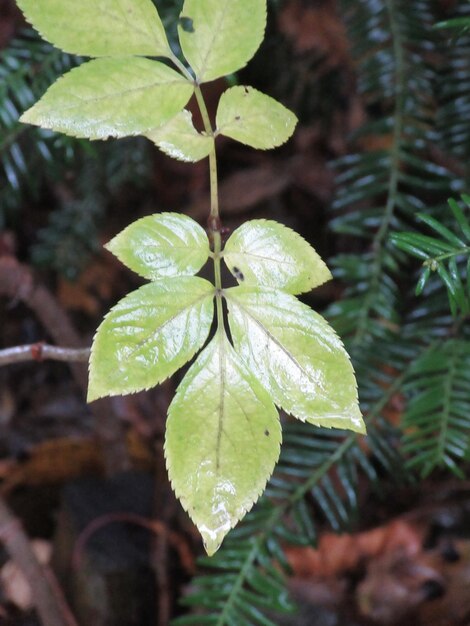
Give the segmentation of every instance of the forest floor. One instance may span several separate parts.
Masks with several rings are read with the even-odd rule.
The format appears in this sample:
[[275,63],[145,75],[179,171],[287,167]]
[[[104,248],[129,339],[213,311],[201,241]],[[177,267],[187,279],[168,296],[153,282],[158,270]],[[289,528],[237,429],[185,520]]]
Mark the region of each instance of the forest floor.
[[[0,369],[0,495],[18,517],[35,550],[65,594],[79,623],[95,626],[163,626],[182,609],[177,602],[190,586],[202,546],[197,532],[173,496],[166,474],[162,450],[167,409],[178,382],[178,377],[149,392],[100,402],[90,407],[85,404],[86,367],[41,360],[41,342],[88,347],[101,317],[118,299],[141,283],[103,249],[91,256],[72,282],[53,269],[34,267],[29,251],[47,222],[50,201],[73,193],[65,180],[51,184],[38,201],[24,200],[16,226],[0,233],[0,347],[36,344],[36,362],[10,364]],[[359,626],[464,626],[470,624],[470,484],[436,476],[419,484],[389,484],[379,496],[365,484],[359,499],[363,504],[360,521],[350,534],[332,535],[325,526],[317,548],[285,548],[293,570],[288,587],[301,608],[297,617],[274,617],[278,625]],[[290,144],[274,153],[254,153],[225,140],[220,146],[221,208],[225,226],[231,230],[250,217],[273,218],[296,229],[326,258],[350,245],[339,237],[333,240],[325,225],[335,186],[329,162],[348,152],[347,136],[362,124],[368,114],[355,90],[355,72],[344,30],[333,0],[312,1],[286,0],[271,21],[265,48],[273,63],[266,68],[257,60],[242,74],[243,80],[281,99],[300,116],[301,124]],[[204,223],[208,205],[207,163],[188,165],[175,162],[156,152],[152,154],[150,181],[144,191],[127,186],[114,192],[113,211],[108,213],[100,228],[99,243],[105,243],[131,220],[157,210],[180,210]],[[4,550],[0,554],[0,625],[21,626],[40,624],[34,611],[30,584]],[[12,1],[0,0],[0,49],[5,48],[24,25]],[[305,299],[317,310],[341,295],[341,287],[333,281]],[[208,87],[209,108],[213,112],[225,83],[218,81]],[[400,421],[401,399],[396,397],[390,408],[390,420]],[[0,540],[7,544],[6,533],[21,532],[0,520]]]

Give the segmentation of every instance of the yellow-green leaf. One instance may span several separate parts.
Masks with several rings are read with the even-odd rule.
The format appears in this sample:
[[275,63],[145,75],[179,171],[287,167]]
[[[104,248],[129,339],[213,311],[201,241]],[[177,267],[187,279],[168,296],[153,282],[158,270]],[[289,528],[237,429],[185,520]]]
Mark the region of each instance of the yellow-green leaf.
[[259,219],[246,222],[234,231],[226,243],[223,253],[224,260],[228,268],[241,284],[262,286],[276,288],[294,294],[305,293],[331,279],[332,275],[319,255],[299,234],[275,221]]
[[165,153],[169,156],[178,160],[189,162],[196,162],[208,156],[214,146],[214,138],[205,134],[199,133],[194,126],[191,113],[187,110],[183,110],[177,115],[164,125],[147,133],[146,136],[152,141]]
[[212,555],[219,547],[226,534],[251,508],[262,492],[279,456],[281,432],[278,414],[268,395],[236,355],[223,330],[219,330],[215,337],[189,370],[179,387],[170,407],[166,433],[165,452],[169,476],[176,494],[201,533],[207,553]]
[[69,53],[95,57],[104,56],[137,55],[150,56],[170,56],[171,52],[162,23],[154,4],[149,0],[17,0],[18,5],[24,13],[26,18],[39,32],[49,42]]
[[253,56],[263,40],[266,22],[266,0],[185,0],[181,14],[179,29],[179,38],[184,55],[194,71],[199,83],[207,82],[234,72],[242,68]]
[[263,150],[275,148],[286,142],[292,136],[298,120],[295,115],[276,100],[262,93],[251,87],[241,86],[236,86],[225,91],[220,100],[217,113],[217,132],[254,148]]
[[171,277],[148,284],[126,296],[107,314],[96,333],[91,351],[88,402],[104,396],[126,394],[147,389],[159,384],[185,364],[202,346],[207,338],[213,318],[213,303],[214,287],[206,280],[196,277]]
[[319,315],[291,295],[271,289],[243,287],[235,287],[225,291],[229,309],[229,324],[235,348],[247,366],[258,378],[277,405],[298,419],[320,426],[342,428],[364,433],[365,428],[358,402],[356,381],[349,357],[341,341],[329,324]]
[[133,223],[111,240],[106,246],[125,265],[140,275],[151,280],[172,276],[193,275],[198,272],[208,259],[210,250],[208,237],[202,227],[190,217],[175,213],[161,213],[142,218]]
[[186,105],[193,92],[193,86],[176,72],[162,63],[139,57],[113,57],[93,60],[70,71],[53,84],[39,102],[22,115],[21,121],[77,137],[87,137],[91,139],[105,139],[110,136],[119,137],[142,134],[168,121]]

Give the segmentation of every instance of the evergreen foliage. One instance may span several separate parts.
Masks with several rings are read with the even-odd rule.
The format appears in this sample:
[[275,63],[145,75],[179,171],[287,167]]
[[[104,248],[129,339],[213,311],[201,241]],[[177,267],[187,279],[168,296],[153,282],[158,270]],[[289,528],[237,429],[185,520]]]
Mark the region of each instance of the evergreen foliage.
[[[284,587],[279,581],[276,593],[273,581],[285,567],[282,543],[311,544],[316,538],[313,520],[341,531],[357,519],[355,486],[358,472],[373,482],[386,475],[403,480],[413,479],[416,471],[425,476],[436,468],[445,468],[462,477],[470,448],[469,340],[465,322],[468,315],[468,215],[455,200],[450,200],[451,213],[446,204],[447,198],[465,190],[467,172],[447,169],[442,163],[469,156],[470,129],[468,123],[470,57],[465,31],[454,40],[454,34],[433,28],[439,19],[435,4],[427,0],[408,2],[401,0],[342,0],[341,4],[357,66],[358,88],[370,112],[369,121],[350,139],[355,150],[335,163],[338,190],[333,208],[332,229],[357,241],[353,253],[339,251],[333,262],[335,277],[344,284],[343,298],[329,307],[328,315],[351,353],[358,381],[361,404],[368,426],[368,454],[362,453],[355,436],[320,432],[312,443],[302,436],[303,425],[288,424],[280,464],[269,484],[266,496],[211,562],[201,561],[207,573],[195,581],[196,592],[185,601],[204,610],[204,616],[180,618],[174,624],[250,624],[275,625],[269,610],[287,608]],[[386,419],[386,409],[392,397],[402,397],[406,412],[398,428]],[[425,261],[426,266],[416,271],[408,252]],[[467,3],[460,1],[456,14],[468,12]],[[245,545],[238,540],[244,532],[249,539]],[[435,145],[443,154],[435,159]],[[415,297],[416,284],[423,297]],[[219,575],[228,584],[218,585]]]
[[65,54],[40,39],[31,31],[25,31],[22,35],[14,39],[8,48],[0,53],[0,204],[1,208],[0,223],[4,226],[10,211],[14,211],[22,194],[37,192],[45,178],[57,174],[58,169],[67,167],[74,158],[77,145],[67,137],[59,136],[41,129],[32,131],[19,122],[19,117],[23,111],[33,105],[55,79],[77,63],[76,58]]
[[[354,253],[339,249],[333,263],[335,276],[344,286],[343,298],[329,307],[328,315],[351,353],[359,385],[359,395],[368,426],[368,449],[360,446],[357,434],[319,430],[306,436],[307,424],[285,423],[281,459],[263,499],[230,536],[215,557],[199,561],[203,574],[194,581],[195,592],[184,601],[203,614],[179,618],[174,624],[251,625],[274,626],[272,611],[293,611],[282,576],[289,571],[281,548],[286,542],[308,546],[316,541],[318,523],[338,531],[350,528],[360,514],[357,507],[357,480],[362,473],[374,484],[385,474],[413,478],[417,470],[423,476],[440,467],[462,476],[470,453],[470,342],[468,326],[469,301],[469,198],[455,199],[467,189],[470,148],[470,36],[467,31],[470,11],[466,0],[458,0],[455,17],[435,29],[440,17],[432,0],[340,0],[357,66],[358,89],[367,105],[370,120],[351,138],[352,152],[335,163],[338,190],[332,212],[332,231],[350,236]],[[4,53],[0,65],[0,157],[2,169],[1,203],[8,211],[15,208],[20,193],[32,192],[41,182],[33,168],[39,159],[46,165],[45,176],[74,159],[82,147],[79,141],[16,124],[19,114],[35,102],[47,86],[74,62],[27,32]],[[36,254],[44,260],[51,245],[63,237],[58,211]],[[405,415],[399,426],[388,423],[385,410],[393,397],[399,395],[405,400]],[[420,268],[410,256],[421,260]]]
[[0,226],[10,228],[21,219],[21,207],[26,198],[36,202],[47,183],[59,184],[73,171],[73,197],[65,199],[58,197],[50,213],[47,225],[41,230],[31,252],[33,262],[59,272],[69,279],[75,278],[80,270],[98,248],[98,227],[111,200],[102,193],[104,188],[113,196],[127,183],[141,185],[150,179],[151,165],[151,146],[141,138],[126,139],[119,142],[99,143],[94,144],[23,124],[18,121],[22,112],[34,104],[54,80],[64,72],[76,65],[80,60],[57,49],[45,42],[33,31],[25,30],[10,43],[9,47],[0,53]]

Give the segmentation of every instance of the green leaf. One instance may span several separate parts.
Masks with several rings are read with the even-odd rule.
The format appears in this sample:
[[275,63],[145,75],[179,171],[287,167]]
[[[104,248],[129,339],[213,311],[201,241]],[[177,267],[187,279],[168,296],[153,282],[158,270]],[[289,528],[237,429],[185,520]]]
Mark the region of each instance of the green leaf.
[[458,237],[453,233],[446,227],[437,220],[431,216],[422,213],[418,213],[416,217],[430,227],[452,246],[463,247],[465,246],[465,242]]
[[198,272],[207,260],[210,252],[208,238],[202,227],[190,217],[174,213],[162,213],[145,217],[134,222],[110,241],[106,246],[122,263],[143,277],[152,280],[166,277],[182,275],[193,275]]
[[234,72],[244,67],[253,56],[263,40],[266,23],[266,0],[185,0],[181,14],[178,30],[182,51],[195,73],[199,83],[207,82]]
[[251,508],[262,492],[279,456],[281,437],[280,421],[274,405],[264,390],[236,355],[223,330],[219,330],[215,337],[189,370],[179,387],[176,395],[170,406],[166,432],[165,453],[169,476],[176,494],[200,531],[208,554],[212,555],[219,547],[225,535]]
[[274,221],[261,219],[247,222],[234,231],[226,243],[223,253],[224,260],[228,268],[240,283],[281,289],[289,293],[296,294],[309,291],[332,278],[330,271],[315,250],[296,232]]
[[248,367],[258,378],[278,406],[299,419],[319,426],[349,429],[362,433],[365,429],[358,403],[356,382],[352,365],[341,341],[334,331],[322,317],[290,295],[276,290],[245,287],[235,287],[225,291],[228,303],[230,328],[235,348]]
[[126,394],[150,388],[160,383],[184,365],[203,345],[209,332],[213,317],[213,303],[214,287],[206,280],[196,277],[172,277],[145,285],[122,299],[106,316],[96,333],[91,351],[88,402],[104,396]]
[[91,139],[105,139],[110,136],[119,137],[142,134],[168,121],[184,107],[193,93],[193,87],[178,73],[161,63],[138,57],[124,58],[106,58],[93,60],[70,71],[51,86],[42,99],[21,116],[21,121],[77,137],[87,137]]
[[218,108],[216,120],[218,133],[233,139],[257,149],[271,149],[279,146],[286,142],[292,135],[298,121],[295,115],[276,100],[262,93],[251,87],[241,86],[236,86],[229,89],[222,94]]
[[67,52],[87,56],[117,56],[121,55],[172,56],[163,25],[157,11],[150,0],[70,0],[17,0],[18,5],[24,13],[27,20],[37,29],[44,39]]
[[[470,223],[464,214],[457,201],[451,198],[447,201],[452,211],[455,218],[458,223],[465,238],[467,242],[470,242]],[[461,197],[464,199],[464,196]]]
[[208,156],[214,147],[214,138],[198,132],[193,125],[191,112],[184,110],[177,115],[164,125],[147,133],[146,136],[152,141],[165,153],[171,157],[182,161],[191,162],[196,162]]

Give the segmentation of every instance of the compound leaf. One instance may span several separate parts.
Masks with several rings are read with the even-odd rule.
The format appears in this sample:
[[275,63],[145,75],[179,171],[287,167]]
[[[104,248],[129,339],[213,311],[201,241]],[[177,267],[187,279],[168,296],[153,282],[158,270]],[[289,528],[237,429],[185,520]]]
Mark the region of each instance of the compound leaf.
[[18,0],[18,4],[27,19],[47,41],[69,53],[87,56],[116,56],[123,55],[170,56],[171,52],[163,25],[156,9],[151,0],[75,0]]
[[182,275],[193,275],[198,272],[207,260],[210,252],[208,238],[202,227],[190,217],[174,213],[162,213],[145,217],[136,221],[126,228],[109,242],[106,246],[121,262],[134,271],[145,278],[155,280],[166,277]]
[[196,277],[171,277],[145,285],[124,298],[107,314],[96,333],[91,351],[88,402],[107,395],[126,394],[150,388],[166,379],[187,362],[204,343],[208,335],[213,317],[213,303],[214,287],[206,280]]
[[226,290],[229,312],[229,324],[235,348],[248,367],[258,378],[277,405],[295,417],[318,426],[343,428],[363,433],[365,429],[358,403],[356,381],[351,363],[342,343],[334,331],[324,319],[289,294],[271,289],[252,288],[243,286]]
[[247,285],[260,285],[266,287],[277,288],[292,294],[307,292],[332,278],[330,271],[317,253],[300,235],[278,222],[260,219],[246,222],[231,234],[224,248],[223,257],[228,268],[238,281]]
[[210,556],[218,549],[225,535],[251,508],[262,492],[279,456],[281,432],[277,410],[265,391],[236,355],[223,330],[219,330],[213,340],[192,366],[180,385],[170,406],[166,433],[165,452],[168,471],[175,492],[202,534],[206,550]]
[[184,55],[194,71],[199,83],[207,82],[234,72],[242,68],[252,58],[262,41],[266,24],[266,0],[185,0],[179,23],[179,38]]
[[184,110],[177,115],[164,125],[147,133],[146,136],[152,141],[165,153],[169,156],[178,160],[189,162],[196,162],[208,156],[214,146],[214,137],[199,133],[193,125],[191,112]]
[[142,134],[168,121],[184,107],[193,93],[193,86],[179,74],[162,63],[139,57],[116,57],[93,60],[70,71],[53,84],[39,102],[22,115],[21,121],[77,137],[86,137],[92,139],[105,139],[110,136],[119,137]]
[[293,134],[297,121],[296,116],[279,102],[251,87],[241,86],[236,86],[229,89],[222,94],[218,108],[216,121],[218,133],[226,136],[257,149],[271,149],[279,146],[286,142]]

